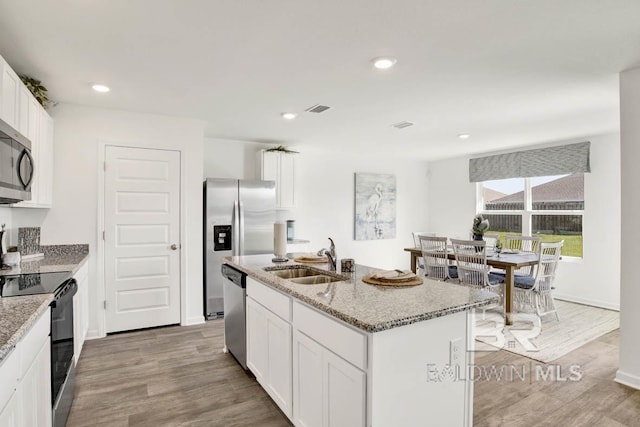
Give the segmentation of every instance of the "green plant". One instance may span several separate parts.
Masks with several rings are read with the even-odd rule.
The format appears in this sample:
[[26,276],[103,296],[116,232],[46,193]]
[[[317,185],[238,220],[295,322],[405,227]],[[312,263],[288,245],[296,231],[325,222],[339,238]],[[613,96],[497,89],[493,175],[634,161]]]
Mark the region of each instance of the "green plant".
[[31,77],[25,75],[21,75],[20,78],[25,85],[29,90],[38,102],[45,108],[47,108],[49,104],[49,101],[47,93],[47,88],[43,85],[41,81]]
[[286,146],[282,145],[278,145],[278,146],[273,147],[266,150],[266,152],[274,152],[276,151],[288,153],[292,153],[296,154],[299,153],[299,152],[288,149]]
[[489,229],[489,223],[488,219],[482,218],[484,217],[480,214],[476,214],[473,221],[472,231],[474,235],[476,235],[483,236],[485,232]]

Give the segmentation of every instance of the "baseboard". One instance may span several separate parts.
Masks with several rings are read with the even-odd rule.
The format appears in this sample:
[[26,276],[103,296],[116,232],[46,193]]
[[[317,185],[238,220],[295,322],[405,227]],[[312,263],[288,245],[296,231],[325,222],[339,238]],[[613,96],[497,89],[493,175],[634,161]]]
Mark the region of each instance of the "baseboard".
[[87,332],[86,340],[90,340],[95,339],[104,338],[104,335],[101,335],[98,331],[97,329],[89,329]]
[[182,323],[181,322],[181,326],[188,326],[200,324],[206,323],[205,322],[204,316],[195,316],[197,317],[192,317],[187,319],[186,322]]
[[615,381],[621,384],[640,390],[640,377],[635,375],[629,374],[618,370],[616,374]]
[[617,311],[620,311],[620,307],[619,304],[612,304],[594,300],[579,298],[572,296],[554,292],[553,295],[554,299],[570,302],[601,308]]

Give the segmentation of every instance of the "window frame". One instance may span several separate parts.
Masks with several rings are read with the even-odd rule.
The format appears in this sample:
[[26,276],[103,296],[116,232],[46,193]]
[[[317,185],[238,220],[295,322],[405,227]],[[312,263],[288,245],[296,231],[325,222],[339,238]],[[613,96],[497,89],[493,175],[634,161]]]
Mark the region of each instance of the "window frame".
[[485,181],[476,182],[476,214],[489,215],[496,214],[505,215],[520,215],[522,218],[522,236],[532,236],[532,219],[534,215],[578,215],[582,217],[582,228],[583,248],[582,257],[562,255],[562,259],[579,260],[584,259],[584,209],[580,210],[532,210],[533,203],[532,186],[531,184],[532,178],[517,178],[524,180],[524,210],[484,210],[483,186]]

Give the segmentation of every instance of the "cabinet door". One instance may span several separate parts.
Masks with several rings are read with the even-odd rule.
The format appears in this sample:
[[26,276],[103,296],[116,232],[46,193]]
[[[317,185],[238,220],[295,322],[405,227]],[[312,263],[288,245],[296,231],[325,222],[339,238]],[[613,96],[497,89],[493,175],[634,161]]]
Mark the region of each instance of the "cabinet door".
[[18,130],[19,100],[19,89],[21,85],[20,79],[4,60],[0,59],[0,70],[2,73],[0,76],[2,87],[2,92],[0,108],[0,117],[15,129]]
[[280,174],[278,183],[280,192],[279,207],[284,208],[289,208],[294,207],[295,203],[294,196],[294,188],[295,154],[280,153]]
[[73,305],[73,311],[74,347],[74,360],[77,366],[79,359],[84,340],[82,336],[82,291],[78,285],[78,291],[73,297],[72,303]]
[[324,399],[325,427],[340,427],[347,426],[352,427],[365,426],[366,414],[365,410],[366,392],[366,377],[364,373],[339,357],[328,351],[324,351],[324,358],[323,374],[324,384]]
[[42,207],[52,207],[53,181],[53,121],[46,111],[42,108],[39,109],[40,119],[39,117],[38,146],[39,151],[38,158],[39,164],[35,166],[38,171],[38,179],[37,183],[38,187],[38,204]]
[[267,312],[268,380],[268,392],[276,403],[285,414],[290,418],[292,413],[292,387],[291,340],[291,325],[271,312]]
[[267,310],[252,299],[247,296],[246,305],[247,351],[247,366],[256,377],[257,381],[264,387],[266,387],[268,363],[267,323]]
[[19,85],[18,115],[18,125],[17,130],[23,135],[30,139],[28,134],[29,130],[29,101],[30,93],[28,89],[23,85]]
[[272,151],[262,151],[262,181],[276,181],[276,190],[278,187],[278,172],[280,157],[279,153]]
[[46,340],[21,381],[16,392],[20,415],[21,425],[26,426],[48,427],[52,425],[50,361],[50,342]]
[[321,427],[323,423],[323,347],[317,343],[296,330],[293,337],[293,422],[296,426],[309,427]]
[[8,402],[4,408],[5,409],[0,410],[0,426],[5,427],[20,427],[24,424],[19,422],[18,417],[19,412],[18,411],[17,397],[15,393],[12,397]]

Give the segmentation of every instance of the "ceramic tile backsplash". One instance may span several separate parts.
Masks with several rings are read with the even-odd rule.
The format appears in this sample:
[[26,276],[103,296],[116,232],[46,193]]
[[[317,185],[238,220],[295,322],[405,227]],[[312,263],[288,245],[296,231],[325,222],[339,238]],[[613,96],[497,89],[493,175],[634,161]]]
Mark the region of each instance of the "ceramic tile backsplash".
[[18,250],[22,256],[40,253],[40,227],[20,227],[18,230]]

